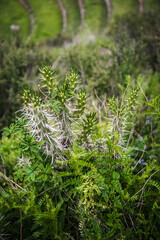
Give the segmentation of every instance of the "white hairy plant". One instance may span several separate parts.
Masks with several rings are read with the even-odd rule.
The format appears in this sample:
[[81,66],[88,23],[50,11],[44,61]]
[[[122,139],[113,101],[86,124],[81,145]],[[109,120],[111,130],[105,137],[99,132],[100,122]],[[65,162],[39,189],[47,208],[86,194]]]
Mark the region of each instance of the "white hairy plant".
[[[36,93],[32,93],[28,90],[24,90],[23,98],[24,102],[22,112],[22,117],[27,121],[26,126],[29,132],[35,137],[38,142],[45,141],[42,147],[47,155],[50,155],[54,159],[62,153],[69,147],[72,146],[73,142],[79,138],[83,129],[83,124],[81,124],[82,120],[82,116],[84,113],[86,102],[86,92],[78,89],[78,76],[73,72],[65,78],[64,84],[59,83],[50,67],[45,67],[41,69],[42,79],[42,86],[38,85],[39,91],[39,95]],[[89,128],[88,122],[89,118],[88,118],[86,126],[84,122],[85,127]],[[93,119],[89,121],[94,122]],[[90,115],[92,119],[93,117]],[[83,138],[84,141],[84,135]]]
[[45,104],[41,104],[40,106],[34,106],[34,103],[29,103],[28,105],[23,107],[23,116],[27,121],[27,125],[26,125],[31,133],[36,137],[37,141],[45,141],[45,144],[42,146],[45,147],[46,154],[52,155],[58,150],[62,151],[63,149],[62,141],[64,137],[62,130],[62,124],[57,118],[54,112],[53,111],[51,112]]
[[130,135],[132,132],[133,124],[132,117],[137,105],[137,101],[139,89],[134,89],[136,90],[133,90],[129,93],[124,92],[124,94],[121,101],[119,101],[118,97],[117,99],[111,98],[108,103],[109,117],[108,119],[110,124],[108,130],[112,136],[114,143],[121,147],[122,149],[126,149]]
[[106,101],[106,99],[102,100],[97,96],[97,106],[95,102],[93,102],[93,103],[98,113],[100,121],[100,128],[102,133],[101,133],[103,137],[96,140],[96,145],[95,142],[93,148],[104,152],[108,152],[108,138],[113,144],[113,145],[121,148],[124,153],[128,148],[130,139],[134,131],[134,115],[135,111],[137,108],[138,104],[139,92],[140,92],[138,88],[134,89],[129,83],[121,99],[113,97]]
[[27,164],[29,166],[31,166],[31,162],[29,157],[24,157],[23,154],[21,158],[18,158],[18,164],[16,165],[23,166]]

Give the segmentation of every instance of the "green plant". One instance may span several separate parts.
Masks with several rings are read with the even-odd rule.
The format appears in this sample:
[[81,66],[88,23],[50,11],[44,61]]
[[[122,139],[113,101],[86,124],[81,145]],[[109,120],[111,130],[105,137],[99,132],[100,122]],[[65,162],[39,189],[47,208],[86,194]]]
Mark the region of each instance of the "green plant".
[[152,151],[154,155],[158,157],[159,155],[159,149],[160,143],[159,139],[160,127],[160,96],[158,95],[149,102],[147,102],[147,104],[150,108],[149,110],[145,112],[147,116],[147,123],[150,124],[151,128],[151,136],[152,142],[151,140]]
[[3,169],[6,174],[6,172],[8,173],[12,171],[17,159],[17,157],[20,157],[20,153],[19,144],[17,142],[17,138],[19,138],[12,135],[8,138],[8,137],[1,139],[0,144],[0,163],[1,169]]
[[[29,34],[29,18],[27,12],[24,7],[19,3],[21,2],[13,1],[12,2],[7,0],[7,1],[2,0],[0,3],[0,17],[1,25],[0,34],[1,38],[3,36],[6,38],[8,38],[8,36],[19,35],[24,39],[25,41]],[[18,32],[13,30],[11,30],[11,26],[14,25],[19,26],[19,28]],[[6,13],[7,13],[8,17],[6,17]]]
[[[155,158],[143,165],[141,159],[137,159],[132,155],[134,148],[130,143],[133,130],[133,122],[141,89],[129,83],[121,98],[110,97],[105,106],[106,117],[105,124],[97,125],[96,114],[88,112],[86,92],[79,89],[79,80],[77,74],[72,71],[70,75],[66,76],[64,83],[58,81],[54,73],[50,67],[46,66],[41,69],[42,83],[39,87],[39,92],[24,91],[23,99],[24,101],[21,118],[17,123],[4,131],[4,137],[13,134],[21,134],[21,138],[17,139],[21,153],[12,173],[8,176],[0,172],[1,179],[5,179],[7,184],[1,188],[1,196],[0,201],[2,214],[6,216],[4,220],[5,231],[10,234],[10,239],[19,239],[23,233],[23,238],[52,239],[125,239],[145,239],[158,237],[159,219],[159,204],[160,178],[159,167]],[[9,220],[10,226],[5,225]]]
[[145,47],[142,41],[138,41],[131,38],[127,32],[123,31],[121,34],[121,36],[114,39],[105,39],[108,37],[104,37],[100,40],[96,39],[95,41],[85,44],[78,44],[65,50],[62,56],[58,57],[58,65],[57,69],[62,73],[65,71],[69,71],[70,67],[73,67],[80,74],[83,84],[92,96],[96,92],[98,96],[108,95],[107,96],[119,95],[119,91],[118,84],[120,84],[124,87],[126,87],[126,80],[125,82],[126,75],[130,75],[137,80],[138,74],[146,74],[146,71],[149,67],[147,54],[143,51]]
[[146,61],[153,70],[159,72],[159,64],[160,48],[159,39],[160,35],[159,24],[160,19],[157,10],[158,12],[158,5],[156,10],[156,8],[153,8],[148,11],[147,11],[142,14],[138,15],[134,13],[125,15],[120,17],[117,17],[114,22],[110,27],[111,31],[115,38],[119,39],[123,39],[123,33],[126,31],[129,37],[133,42],[133,38],[138,44],[138,42],[143,45],[143,55],[144,53],[149,57],[147,57]]
[[0,131],[2,131],[2,128],[8,125],[13,121],[15,117],[14,113],[19,109],[22,102],[21,99],[21,93],[23,92],[23,88],[31,86],[34,88],[34,83],[32,83],[32,79],[38,74],[37,70],[35,66],[37,64],[41,64],[42,61],[48,61],[46,57],[43,53],[39,51],[35,45],[31,43],[29,44],[24,44],[18,37],[13,37],[9,39],[1,39],[0,42]]

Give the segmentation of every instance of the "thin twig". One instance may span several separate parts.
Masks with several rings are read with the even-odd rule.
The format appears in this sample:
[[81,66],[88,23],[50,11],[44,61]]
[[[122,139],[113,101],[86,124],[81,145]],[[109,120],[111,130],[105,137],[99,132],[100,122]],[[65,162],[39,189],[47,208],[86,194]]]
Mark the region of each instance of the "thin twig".
[[36,196],[36,197],[41,195],[47,191],[55,188],[56,187],[51,187],[47,189],[37,195]]
[[39,91],[47,98],[45,99],[49,98],[51,101],[51,98],[44,93],[41,89],[39,85],[38,87]]
[[137,175],[141,173],[146,167],[146,166],[138,172]]
[[[147,180],[142,188],[129,199],[123,206],[124,206],[135,196],[140,192],[142,191],[143,194],[143,192],[145,187],[148,182],[152,177],[154,175],[158,172],[160,171],[160,170],[158,170],[154,172]],[[141,196],[142,198],[142,193]]]
[[131,221],[132,227],[133,225],[134,230],[136,230],[135,227],[135,225],[132,219],[130,214],[129,213],[129,217]]
[[22,240],[22,220],[21,207],[20,210],[20,240]]
[[151,134],[152,146],[152,152],[154,149],[154,144],[153,133],[153,129],[152,120],[151,122],[151,126],[150,124],[151,128]]
[[138,81],[138,84],[142,93],[148,103],[148,99],[144,93],[143,89],[141,87],[140,83]]
[[5,175],[1,172],[0,171],[0,176],[4,178],[4,179],[10,183],[11,187],[15,190],[16,188],[15,189],[14,185],[24,191],[28,191],[27,190],[23,188],[12,180]]
[[127,227],[129,230],[129,227],[124,214],[123,213],[123,217]]

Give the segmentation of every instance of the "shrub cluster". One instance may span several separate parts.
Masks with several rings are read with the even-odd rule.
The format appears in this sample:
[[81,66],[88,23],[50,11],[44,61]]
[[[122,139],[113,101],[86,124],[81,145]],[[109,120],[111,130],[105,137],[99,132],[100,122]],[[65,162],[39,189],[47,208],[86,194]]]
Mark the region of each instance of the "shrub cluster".
[[27,86],[31,86],[34,87],[34,83],[36,76],[38,73],[36,66],[41,64],[44,61],[48,62],[48,60],[43,53],[39,51],[37,46],[31,43],[24,43],[17,37],[13,37],[9,39],[0,38],[0,131],[2,131],[2,128],[10,124],[14,119],[14,113],[20,108],[20,104],[22,103],[20,95],[23,91],[22,89]]
[[[6,175],[1,170],[2,187],[0,188],[1,224],[0,236],[10,239],[52,239],[126,239],[159,239],[159,214],[160,170],[155,156],[149,155],[147,161],[143,161],[143,152],[139,159],[136,155],[142,150],[135,147],[131,143],[137,111],[139,107],[140,93],[139,85],[135,86],[128,79],[128,84],[121,97],[113,97],[102,103],[105,114],[104,122],[98,122],[95,113],[88,111],[86,91],[81,90],[77,74],[73,72],[65,78],[64,84],[59,82],[51,68],[47,66],[41,69],[42,83],[38,86],[39,92],[24,91],[23,98],[24,102],[20,117],[16,123],[5,129],[3,137],[16,137],[20,154],[10,174]],[[151,103],[157,120],[159,118],[159,97]],[[136,138],[141,141],[140,137]]]

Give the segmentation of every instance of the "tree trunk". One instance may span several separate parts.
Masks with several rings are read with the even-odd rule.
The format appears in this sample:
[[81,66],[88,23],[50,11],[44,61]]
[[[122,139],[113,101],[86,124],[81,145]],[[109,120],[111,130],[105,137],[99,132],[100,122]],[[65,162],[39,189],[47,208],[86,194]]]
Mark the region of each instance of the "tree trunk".
[[143,0],[139,0],[139,9],[140,13],[142,13],[144,9],[144,1]]
[[85,10],[83,6],[83,0],[78,0],[79,9],[80,9],[81,20],[81,24],[83,24],[85,19]]
[[30,7],[30,6],[26,0],[19,0],[20,4],[25,8],[28,13],[29,18],[30,22],[30,34],[33,34],[34,30],[34,19],[31,8]]
[[106,5],[107,9],[107,13],[108,19],[109,21],[111,17],[111,0],[105,0]]
[[59,6],[62,16],[63,20],[63,31],[66,31],[67,25],[67,16],[66,9],[65,9],[61,0],[57,0],[57,2]]

